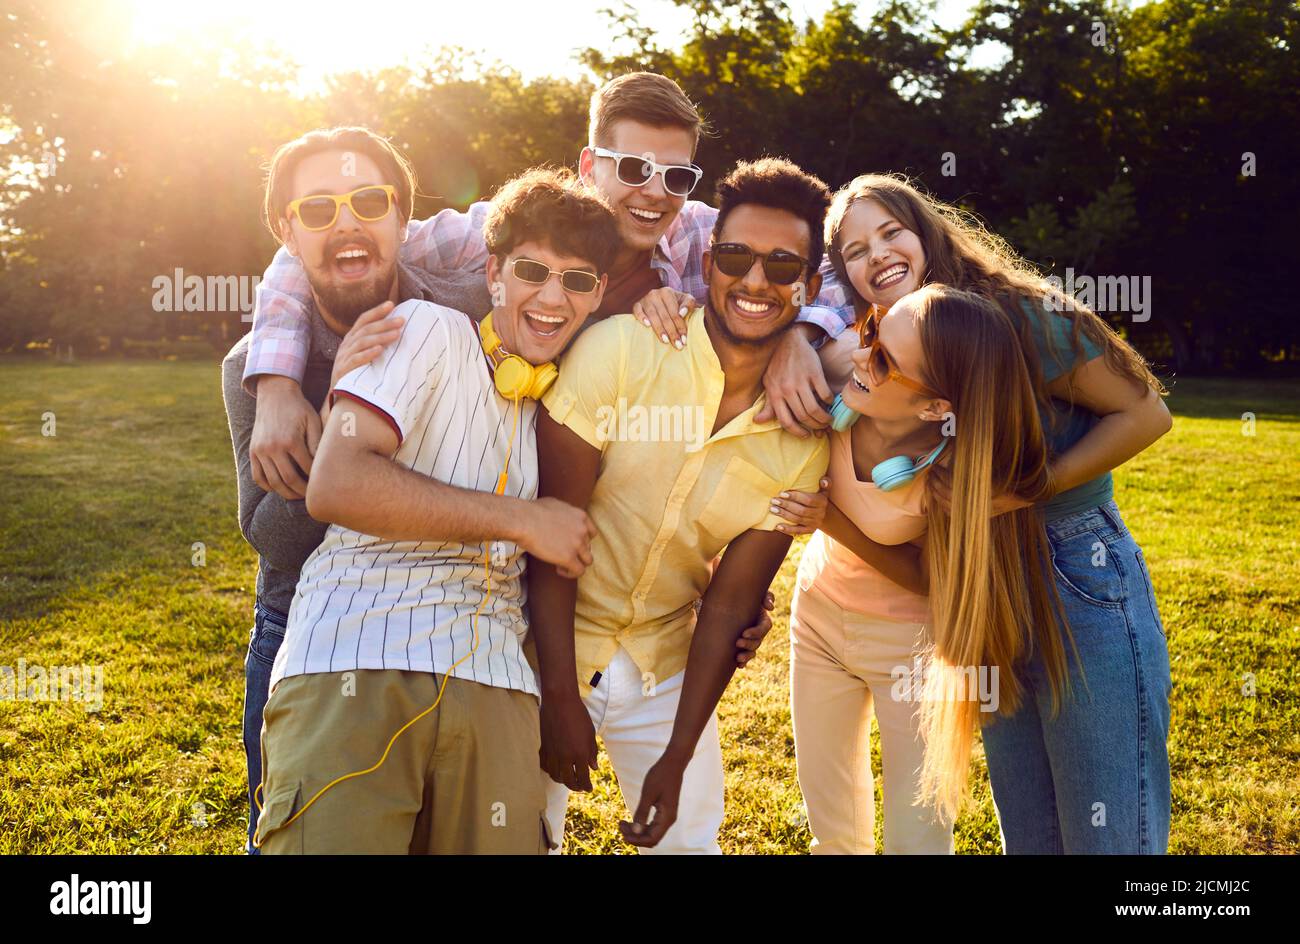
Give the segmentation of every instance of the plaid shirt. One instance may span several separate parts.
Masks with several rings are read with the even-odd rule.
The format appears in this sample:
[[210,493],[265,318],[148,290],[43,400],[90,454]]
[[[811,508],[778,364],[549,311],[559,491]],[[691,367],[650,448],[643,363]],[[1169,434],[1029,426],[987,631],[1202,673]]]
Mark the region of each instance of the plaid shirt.
[[[301,382],[311,338],[307,313],[312,297],[306,274],[300,262],[281,246],[257,287],[253,330],[243,377],[245,389],[256,394],[250,380],[261,374],[283,375]],[[482,229],[490,203],[478,201],[463,213],[449,208],[424,221],[411,221],[400,254],[402,263],[427,270],[450,269],[485,271],[487,255]],[[660,273],[664,286],[691,294],[702,305],[708,296],[701,265],[719,211],[700,201],[687,201],[656,247],[650,265]],[[826,259],[820,267],[824,285],[814,305],[804,306],[797,319],[817,326],[833,339],[855,320],[851,302]]]

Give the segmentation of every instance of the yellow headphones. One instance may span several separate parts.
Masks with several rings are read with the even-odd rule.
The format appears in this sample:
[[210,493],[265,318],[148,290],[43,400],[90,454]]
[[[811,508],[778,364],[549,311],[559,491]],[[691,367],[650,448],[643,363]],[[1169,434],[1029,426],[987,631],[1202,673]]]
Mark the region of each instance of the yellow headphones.
[[511,400],[526,398],[539,400],[558,377],[558,370],[551,361],[540,365],[533,365],[519,356],[508,352],[502,346],[501,340],[492,327],[492,316],[490,312],[479,324],[479,331],[484,350],[493,365],[493,378],[496,389],[504,397]]

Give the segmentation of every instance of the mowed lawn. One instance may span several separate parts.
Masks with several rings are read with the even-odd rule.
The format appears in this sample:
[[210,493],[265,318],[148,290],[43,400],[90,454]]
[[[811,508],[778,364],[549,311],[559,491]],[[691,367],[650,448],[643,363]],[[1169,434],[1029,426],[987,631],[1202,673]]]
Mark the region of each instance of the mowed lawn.
[[[244,652],[251,622],[255,556],[237,531],[233,469],[215,362],[95,362],[71,365],[10,359],[0,365],[0,666],[103,665],[103,707],[94,713],[78,703],[0,700],[0,852],[14,853],[91,852],[239,853],[243,847],[246,801],[240,732]],[[1117,473],[1119,503],[1149,562],[1168,634],[1174,681],[1172,851],[1183,853],[1263,853],[1299,851],[1300,658],[1300,383],[1183,380],[1168,401],[1177,418],[1171,435]],[[788,606],[800,545],[795,546],[778,580],[776,626],[760,656],[732,685],[720,707],[729,810],[720,841],[727,853],[803,853],[811,842],[796,780],[788,700]],[[622,804],[606,758],[595,791],[570,805],[568,851],[631,852],[617,837]],[[981,760],[977,758],[975,803],[957,824],[957,849],[963,853],[999,852],[998,829]]]

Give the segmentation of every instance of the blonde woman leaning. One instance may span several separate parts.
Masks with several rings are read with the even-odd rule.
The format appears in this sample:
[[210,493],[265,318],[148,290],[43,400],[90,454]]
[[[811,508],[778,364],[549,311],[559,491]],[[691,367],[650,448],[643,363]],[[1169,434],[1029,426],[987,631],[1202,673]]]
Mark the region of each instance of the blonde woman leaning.
[[[919,798],[924,752],[920,710],[930,636],[929,588],[956,585],[964,617],[991,622],[1004,618],[999,602],[1051,619],[1045,597],[1029,588],[1048,585],[1044,530],[1038,512],[1028,509],[995,518],[980,506],[998,492],[1047,493],[1047,451],[1016,329],[1004,311],[980,296],[932,285],[899,299],[887,312],[875,307],[859,323],[850,377],[841,394],[843,408],[857,414],[851,426],[831,433],[829,504],[820,528],[802,556],[791,610],[792,704],[799,782],[807,805],[815,853],[873,853],[874,799],[869,750],[870,717],[874,714],[880,727],[885,853],[951,853],[952,811]],[[976,702],[996,711],[999,693],[994,672],[970,677]],[[925,549],[932,518],[944,518],[938,533],[962,542],[963,554],[949,554],[947,545]],[[935,489],[963,496],[949,509],[934,498]]]

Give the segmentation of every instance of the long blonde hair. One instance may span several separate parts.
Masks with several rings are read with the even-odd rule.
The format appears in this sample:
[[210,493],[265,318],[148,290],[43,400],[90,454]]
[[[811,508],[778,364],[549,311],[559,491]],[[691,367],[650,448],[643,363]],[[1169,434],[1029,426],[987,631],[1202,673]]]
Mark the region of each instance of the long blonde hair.
[[[934,465],[926,478],[932,636],[921,705],[921,726],[926,746],[919,797],[954,818],[965,796],[971,748],[984,694],[997,694],[997,710],[1010,714],[1021,704],[1023,693],[1015,668],[1036,648],[1041,649],[1054,693],[1069,690],[1063,638],[1069,636],[1053,578],[1042,510],[1038,505],[994,516],[991,502],[1000,493],[1014,493],[1034,503],[1050,496],[1049,454],[1028,369],[1015,326],[1003,308],[981,295],[932,284],[917,293],[914,310],[924,356],[921,379],[951,404],[953,428],[948,460]],[[937,499],[941,489],[950,497],[947,503]]]

